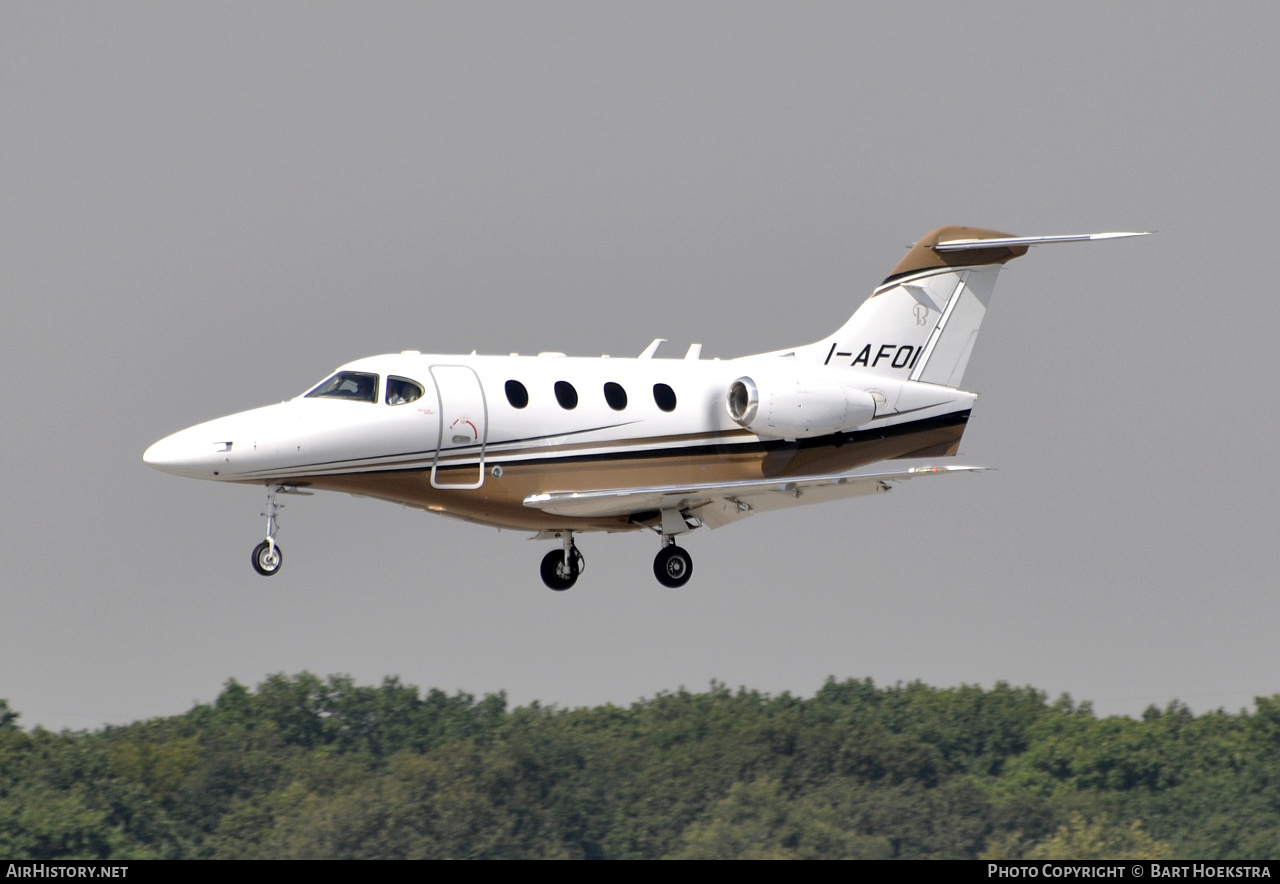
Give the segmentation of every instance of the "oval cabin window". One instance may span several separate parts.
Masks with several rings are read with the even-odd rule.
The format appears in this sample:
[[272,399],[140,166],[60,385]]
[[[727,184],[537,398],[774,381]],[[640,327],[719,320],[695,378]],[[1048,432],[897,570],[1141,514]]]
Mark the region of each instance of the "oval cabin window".
[[619,384],[613,382],[609,382],[604,385],[604,395],[607,403],[614,411],[621,411],[626,408],[628,400],[625,389]]
[[505,390],[506,396],[510,404],[517,409],[523,409],[528,405],[529,399],[527,390],[523,384],[516,380],[508,380],[505,385]]
[[655,402],[660,409],[665,412],[672,412],[676,407],[677,402],[675,393],[671,387],[665,384],[660,383],[654,385],[653,390],[654,398]]
[[575,408],[578,403],[578,395],[573,385],[565,381],[557,381],[554,387],[555,396],[561,407],[567,410],[571,410]]

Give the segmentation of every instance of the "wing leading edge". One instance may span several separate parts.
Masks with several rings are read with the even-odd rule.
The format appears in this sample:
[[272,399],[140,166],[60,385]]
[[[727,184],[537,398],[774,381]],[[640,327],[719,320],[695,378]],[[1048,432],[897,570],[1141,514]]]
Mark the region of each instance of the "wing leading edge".
[[890,490],[889,482],[903,481],[922,476],[986,470],[975,466],[925,466],[885,472],[808,476],[769,480],[749,480],[736,482],[626,488],[578,492],[550,492],[531,495],[524,500],[524,505],[554,515],[579,518],[620,516],[666,510],[675,510],[695,517],[713,529],[735,522],[756,512],[764,512],[801,505],[875,494]]

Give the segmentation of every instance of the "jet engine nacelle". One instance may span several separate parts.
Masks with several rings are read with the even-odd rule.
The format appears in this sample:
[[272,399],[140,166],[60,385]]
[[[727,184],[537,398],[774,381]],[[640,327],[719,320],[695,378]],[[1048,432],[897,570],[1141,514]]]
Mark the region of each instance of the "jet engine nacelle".
[[730,384],[726,402],[729,415],[735,422],[759,436],[793,439],[828,435],[857,427],[873,420],[876,412],[876,400],[864,390],[844,384],[829,376],[829,371],[766,371],[738,378]]

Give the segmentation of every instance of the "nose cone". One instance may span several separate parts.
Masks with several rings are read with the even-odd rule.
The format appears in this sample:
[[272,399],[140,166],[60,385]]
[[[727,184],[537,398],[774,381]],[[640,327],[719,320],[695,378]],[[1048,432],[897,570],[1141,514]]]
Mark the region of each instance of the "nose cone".
[[289,453],[297,454],[303,450],[303,440],[300,436],[296,406],[292,403],[284,403],[226,416],[191,427],[160,440],[147,449],[143,456],[144,463],[161,471],[182,476],[222,481],[240,481],[248,474],[263,470],[277,470],[295,465],[289,459]]
[[218,479],[227,463],[233,443],[229,438],[225,440],[216,439],[209,431],[215,428],[205,424],[178,432],[155,443],[144,452],[143,459],[146,464],[167,473],[195,478]]

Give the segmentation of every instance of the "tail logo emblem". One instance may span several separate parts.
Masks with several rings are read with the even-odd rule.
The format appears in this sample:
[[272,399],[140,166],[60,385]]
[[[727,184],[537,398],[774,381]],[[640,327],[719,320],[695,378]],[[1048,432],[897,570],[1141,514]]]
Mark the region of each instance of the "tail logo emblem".
[[920,303],[916,303],[913,308],[913,312],[918,326],[925,326],[929,311],[928,307]]

